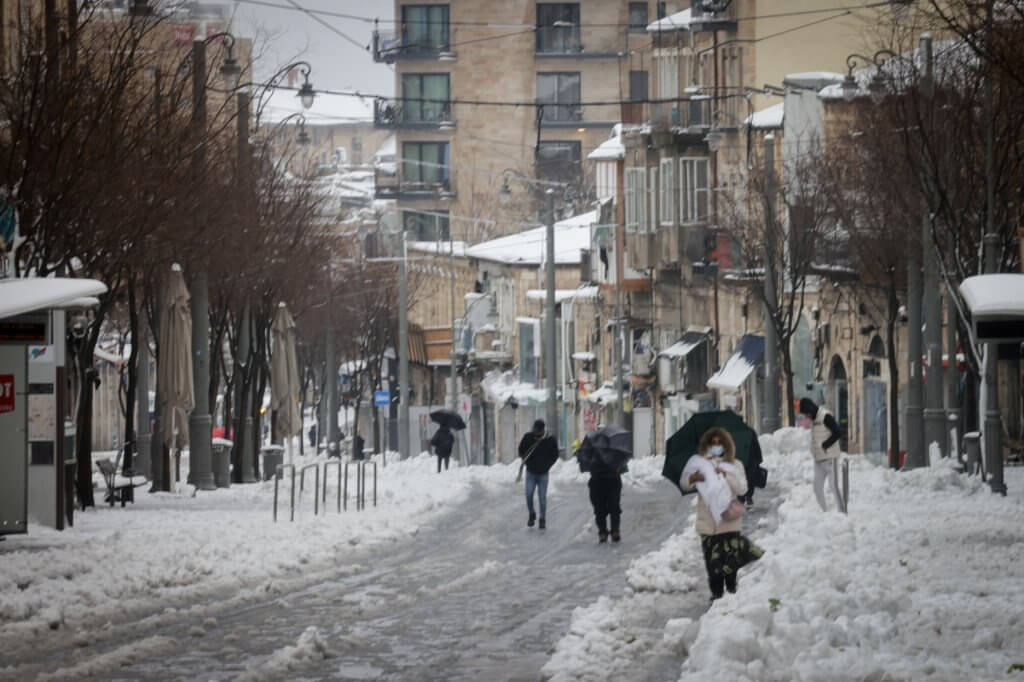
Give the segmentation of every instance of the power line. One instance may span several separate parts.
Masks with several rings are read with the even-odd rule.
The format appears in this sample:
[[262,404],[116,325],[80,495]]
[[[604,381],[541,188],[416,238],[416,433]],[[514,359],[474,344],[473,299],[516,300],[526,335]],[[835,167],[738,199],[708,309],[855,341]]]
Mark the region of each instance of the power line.
[[[891,6],[890,0],[880,0],[876,2],[855,5],[806,10],[799,10],[728,18],[733,21],[748,21],[775,18],[783,18],[838,11],[853,11]],[[387,19],[327,10],[297,8],[310,16],[317,15],[356,21],[371,24],[383,23],[400,25],[405,24],[431,24],[426,20],[413,20],[405,21],[397,18]],[[534,23],[482,21],[450,20],[446,23],[450,26],[468,26],[486,28],[521,28],[535,30],[539,26]],[[631,24],[627,22],[596,23],[582,22],[572,27],[585,28],[630,28]],[[294,11],[296,8],[278,4],[264,0],[236,0],[237,3]],[[548,25],[539,25],[544,29]],[[685,30],[682,25],[679,30]]]
[[[298,11],[306,15],[332,32],[346,40],[361,49],[366,50],[368,46],[360,43],[318,16],[319,12],[315,12],[302,6],[295,0],[285,0],[292,6],[291,9]],[[278,6],[284,9],[290,9],[286,7]]]

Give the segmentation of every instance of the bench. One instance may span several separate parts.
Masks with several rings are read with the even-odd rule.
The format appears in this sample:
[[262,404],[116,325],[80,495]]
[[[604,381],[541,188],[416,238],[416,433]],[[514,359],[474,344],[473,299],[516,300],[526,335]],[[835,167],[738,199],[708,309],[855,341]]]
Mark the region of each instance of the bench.
[[127,501],[133,501],[133,489],[138,485],[143,485],[146,481],[145,477],[139,476],[126,477],[118,474],[115,463],[108,459],[101,459],[96,461],[96,465],[103,477],[107,487],[107,491],[104,499],[112,506],[119,500],[123,508]]

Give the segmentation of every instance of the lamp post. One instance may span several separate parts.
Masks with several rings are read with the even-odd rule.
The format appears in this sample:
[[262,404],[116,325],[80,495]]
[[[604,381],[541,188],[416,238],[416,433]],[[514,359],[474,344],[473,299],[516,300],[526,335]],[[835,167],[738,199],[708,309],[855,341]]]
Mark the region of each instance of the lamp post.
[[[931,212],[927,197],[930,181],[926,171],[922,168],[920,180],[922,197],[922,221],[919,246],[915,248],[912,240],[908,246],[907,298],[908,336],[908,374],[906,404],[905,468],[928,466],[927,445],[932,442],[945,443],[946,418],[942,405],[941,332],[941,314],[938,290],[938,265],[933,250],[929,248],[932,242]],[[890,50],[880,50],[871,58],[852,53],[847,59],[848,72],[841,86],[844,99],[850,103],[858,96],[859,87],[853,73],[857,60],[875,65],[875,72],[867,88],[872,100],[877,105],[884,100],[888,88],[883,73],[883,67],[889,61],[903,58]],[[930,99],[934,88],[933,75],[932,42],[928,33],[921,35],[921,52],[924,57],[924,67],[919,79],[921,94]],[[924,396],[922,359],[927,363],[929,381],[927,409],[923,409]],[[928,318],[927,356],[923,351],[922,318],[926,310]],[[922,283],[922,265],[925,279]],[[926,431],[925,418],[929,421]]]

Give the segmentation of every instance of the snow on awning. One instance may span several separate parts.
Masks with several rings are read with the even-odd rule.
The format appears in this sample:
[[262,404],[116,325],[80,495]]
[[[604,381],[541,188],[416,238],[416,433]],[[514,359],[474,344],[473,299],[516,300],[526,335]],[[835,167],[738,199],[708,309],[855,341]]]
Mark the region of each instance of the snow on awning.
[[707,339],[707,334],[702,332],[694,331],[686,331],[681,339],[658,354],[663,357],[676,358],[684,357]]
[[71,278],[15,278],[0,280],[0,318],[10,317],[24,313],[40,310],[64,307],[76,300],[107,293],[107,286],[98,280]]
[[596,359],[596,355],[592,352],[581,351],[583,352],[574,352],[571,356],[573,360],[582,361],[584,362],[593,361]]
[[968,277],[960,284],[960,291],[968,308],[973,316],[1003,315],[1008,316],[1024,316],[1024,274],[991,274]]
[[714,389],[732,391],[738,390],[743,383],[758,364],[762,362],[764,351],[764,337],[756,335],[748,334],[743,336],[733,353],[724,366],[707,381],[707,387]]
[[610,383],[606,382],[599,388],[587,394],[586,399],[590,402],[605,405],[618,403],[618,392]]
[[686,9],[658,20],[648,25],[646,30],[653,33],[683,30],[688,30],[691,22],[691,9]]
[[[555,291],[555,298],[557,304],[567,299],[596,299],[600,294],[600,288],[597,286],[590,286],[573,289],[559,289]],[[543,289],[532,289],[527,291],[526,296],[528,300],[541,301],[546,301],[547,292]]]
[[778,103],[755,112],[749,116],[744,120],[744,124],[749,126],[754,129],[782,129],[784,121],[784,103]]

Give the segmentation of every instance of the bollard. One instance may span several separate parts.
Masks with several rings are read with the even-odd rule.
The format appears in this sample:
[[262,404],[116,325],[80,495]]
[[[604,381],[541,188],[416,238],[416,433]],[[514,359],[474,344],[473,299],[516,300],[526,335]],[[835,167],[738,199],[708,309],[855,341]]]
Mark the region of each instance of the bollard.
[[305,472],[311,468],[315,470],[314,495],[314,516],[318,515],[319,503],[319,497],[317,493],[319,492],[319,463],[312,463],[304,466],[300,469],[300,494],[304,489],[304,478]]
[[847,459],[843,461],[842,468],[842,491],[843,497],[842,501],[843,513],[848,515],[849,487],[849,460]]
[[274,498],[273,519],[276,524],[277,519],[278,499],[279,498],[278,491],[279,483],[286,469],[291,469],[292,473],[291,480],[290,515],[290,521],[294,521],[295,493],[295,469],[294,465],[288,464],[278,464],[274,476]]
[[984,482],[985,480],[985,473],[982,464],[980,436],[980,432],[975,432],[964,433],[964,448],[966,452],[966,474],[973,475],[980,473]]
[[340,514],[342,510],[342,463],[340,459],[330,459],[324,463],[324,475],[322,493],[322,501],[326,511],[327,488],[328,476],[328,470],[331,465],[337,465],[338,476],[337,497],[337,510]]
[[[344,480],[343,487],[344,485],[343,500],[343,509],[347,511],[348,490],[349,470],[349,465],[353,463],[352,461],[347,461],[344,466]],[[356,471],[358,478],[358,463]]]

